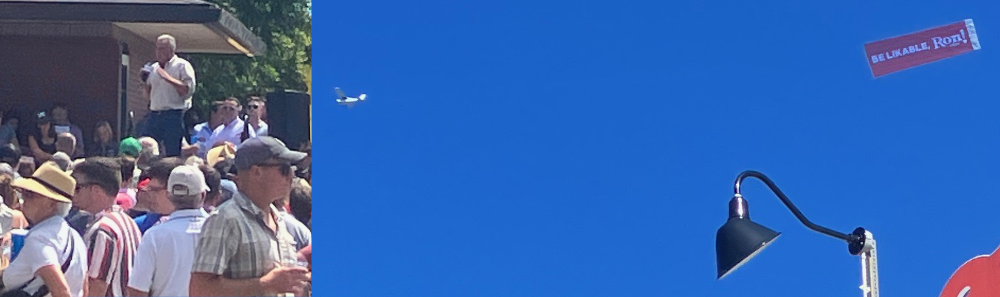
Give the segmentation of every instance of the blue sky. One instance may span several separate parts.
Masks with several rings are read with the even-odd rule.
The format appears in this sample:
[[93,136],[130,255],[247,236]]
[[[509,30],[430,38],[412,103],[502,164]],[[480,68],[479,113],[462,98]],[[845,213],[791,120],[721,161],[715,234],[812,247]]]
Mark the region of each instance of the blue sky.
[[[753,220],[784,234],[769,248],[723,281],[715,280],[715,232],[726,221],[733,180],[742,170],[753,169],[768,174],[812,221],[845,233],[863,225],[878,241],[881,293],[885,296],[936,296],[952,273],[966,260],[1000,247],[1000,197],[996,191],[1000,170],[1000,122],[996,83],[1000,57],[994,49],[1000,42],[1000,4],[995,1],[851,1],[840,3],[753,3],[633,1],[538,2],[534,1],[339,1],[314,3],[314,138],[317,149],[315,182],[317,262],[325,264],[315,273],[317,290],[335,296],[859,296],[860,264],[844,243],[805,229],[758,180],[749,180],[743,188]],[[967,19],[974,19],[984,49],[873,80],[862,48],[865,43]],[[369,101],[350,109],[333,104],[334,85],[352,94],[369,93]]]

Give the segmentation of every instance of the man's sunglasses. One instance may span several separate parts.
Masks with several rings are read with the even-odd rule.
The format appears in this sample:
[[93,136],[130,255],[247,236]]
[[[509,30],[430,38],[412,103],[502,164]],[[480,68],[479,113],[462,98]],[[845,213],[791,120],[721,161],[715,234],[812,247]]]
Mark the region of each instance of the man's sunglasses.
[[138,189],[140,192],[144,192],[153,193],[166,190],[168,188],[164,187],[156,187],[145,185],[147,186],[141,187]]
[[286,163],[262,163],[255,166],[266,167],[277,167],[281,170],[280,171],[283,176],[289,176],[296,169],[293,165]]
[[81,189],[89,187],[89,186],[98,185],[97,183],[77,183],[74,190],[75,192],[79,192]]

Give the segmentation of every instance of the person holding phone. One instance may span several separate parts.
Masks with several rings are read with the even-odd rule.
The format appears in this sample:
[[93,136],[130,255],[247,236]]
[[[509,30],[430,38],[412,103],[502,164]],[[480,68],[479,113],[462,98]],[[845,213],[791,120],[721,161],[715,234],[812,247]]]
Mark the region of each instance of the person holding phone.
[[72,145],[72,149],[65,149],[61,151],[68,153],[71,158],[80,158],[85,156],[85,147],[82,129],[78,126],[69,121],[69,111],[67,105],[57,102],[51,110],[52,123],[57,134],[68,133],[73,136],[74,141]]

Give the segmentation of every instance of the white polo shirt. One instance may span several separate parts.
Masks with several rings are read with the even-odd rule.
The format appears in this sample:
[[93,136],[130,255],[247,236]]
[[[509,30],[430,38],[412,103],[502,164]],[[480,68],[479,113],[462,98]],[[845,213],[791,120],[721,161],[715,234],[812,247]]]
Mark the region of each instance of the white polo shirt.
[[[241,138],[242,132],[243,134],[245,124],[243,120],[238,118],[226,124],[218,127],[214,130],[206,143],[206,155],[208,149],[211,149],[213,145],[220,141],[228,141],[238,146],[242,143]],[[250,138],[256,137],[256,133],[251,125],[249,133]]]
[[208,215],[202,208],[192,209],[178,210],[172,213],[168,221],[150,228],[143,236],[138,249],[128,286],[134,289],[147,292],[152,296],[189,296],[189,284],[196,246],[201,232],[201,227]]
[[[62,216],[53,216],[33,226],[28,233],[23,247],[17,257],[3,272],[2,280],[7,290],[18,288],[32,279],[40,268],[49,265],[54,265],[61,270],[63,264],[69,257],[73,257],[65,276],[72,296],[79,297],[83,296],[83,285],[87,270],[87,247],[77,232],[70,228]],[[35,293],[44,282],[39,277],[24,289],[27,293]],[[74,246],[70,254],[69,244],[72,239]]]
[[[162,68],[174,78],[179,80],[188,86],[189,90],[187,94],[178,94],[177,89],[162,77],[155,70],[151,72],[146,83],[151,86],[150,97],[150,110],[154,111],[175,110],[183,110],[190,109],[192,105],[192,96],[195,90],[196,82],[194,69],[188,61],[175,55],[168,61],[166,66]],[[153,65],[155,69],[161,67],[158,62]]]

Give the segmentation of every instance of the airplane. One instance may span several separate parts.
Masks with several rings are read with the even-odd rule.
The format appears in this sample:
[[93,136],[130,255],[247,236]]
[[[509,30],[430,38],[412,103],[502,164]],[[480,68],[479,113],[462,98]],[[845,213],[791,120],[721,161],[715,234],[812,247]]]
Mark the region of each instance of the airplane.
[[339,97],[337,100],[338,103],[349,107],[353,107],[353,105],[366,99],[366,94],[362,94],[357,97],[350,97],[346,96],[344,92],[338,87],[334,89]]

